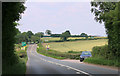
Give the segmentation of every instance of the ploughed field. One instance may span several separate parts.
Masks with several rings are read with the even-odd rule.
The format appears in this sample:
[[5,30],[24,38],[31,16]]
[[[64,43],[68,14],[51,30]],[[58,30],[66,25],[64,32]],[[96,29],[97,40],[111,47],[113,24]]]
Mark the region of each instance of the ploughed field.
[[[75,51],[92,51],[92,48],[95,46],[101,46],[107,44],[108,44],[108,39],[99,39],[95,40],[84,40],[74,41],[60,42],[53,42],[49,43],[50,47],[50,49],[51,49],[62,52]],[[45,45],[48,43],[43,43],[44,48],[45,46]]]

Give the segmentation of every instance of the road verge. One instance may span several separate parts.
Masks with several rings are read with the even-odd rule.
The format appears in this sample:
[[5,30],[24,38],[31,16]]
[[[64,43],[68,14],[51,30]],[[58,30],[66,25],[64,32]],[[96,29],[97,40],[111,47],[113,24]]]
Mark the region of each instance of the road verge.
[[38,45],[37,52],[43,55],[54,58],[59,59],[75,59],[79,60],[79,55],[80,57],[81,52],[77,53],[79,52],[59,52],[51,49],[47,50],[45,49],[47,48],[43,47],[43,46],[40,42]]
[[29,46],[25,47],[25,50],[21,50],[21,45],[20,44],[16,44],[15,47],[15,53],[18,59],[18,62],[16,64],[12,65],[3,64],[3,68],[4,67],[2,72],[3,76],[5,75],[12,74],[21,74],[21,75],[25,74],[26,70],[26,63],[28,58],[27,55],[27,47]]

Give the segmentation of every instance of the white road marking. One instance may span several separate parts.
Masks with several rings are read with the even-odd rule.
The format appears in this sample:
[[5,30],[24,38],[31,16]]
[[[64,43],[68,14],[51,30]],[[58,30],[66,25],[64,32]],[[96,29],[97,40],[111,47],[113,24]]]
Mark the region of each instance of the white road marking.
[[[58,65],[66,67],[73,70],[78,71],[75,73],[79,74],[77,73],[82,73],[90,76],[93,76],[88,73],[75,68],[65,65],[54,62],[47,60],[46,60],[42,58],[38,58],[44,61]],[[37,57],[37,56],[30,51],[31,54]]]
[[69,69],[71,68],[66,68]]
[[76,74],[80,74],[80,72],[76,72]]

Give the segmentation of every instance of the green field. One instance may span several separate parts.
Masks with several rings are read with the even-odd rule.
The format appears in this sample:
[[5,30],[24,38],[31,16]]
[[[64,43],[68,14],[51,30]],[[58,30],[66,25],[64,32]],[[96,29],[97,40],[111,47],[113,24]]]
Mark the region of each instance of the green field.
[[[99,46],[104,45],[108,43],[108,40],[106,39],[100,39],[96,40],[82,40],[78,41],[66,42],[53,42],[49,43],[50,47],[50,49],[51,49],[62,52],[75,51],[91,51],[94,46]],[[43,46],[47,45],[45,44],[47,43],[43,43]]]

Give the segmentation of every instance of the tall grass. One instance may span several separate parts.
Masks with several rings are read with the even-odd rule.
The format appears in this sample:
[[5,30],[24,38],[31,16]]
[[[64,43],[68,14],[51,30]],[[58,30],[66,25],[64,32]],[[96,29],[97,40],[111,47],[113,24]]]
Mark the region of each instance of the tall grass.
[[120,62],[119,64],[118,60],[109,60],[104,58],[94,57],[90,57],[92,58],[88,58],[83,61],[86,62],[95,64],[106,65],[111,66],[120,67]]

